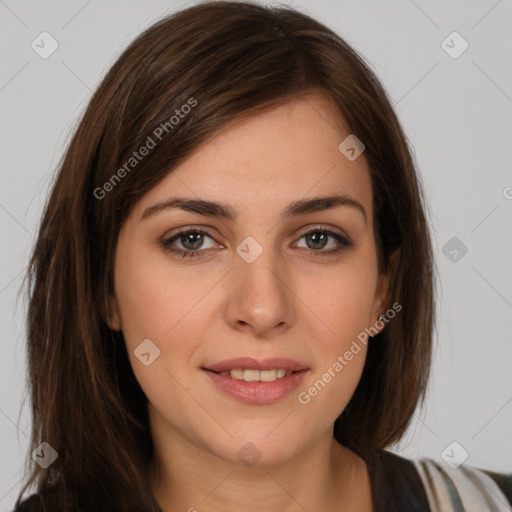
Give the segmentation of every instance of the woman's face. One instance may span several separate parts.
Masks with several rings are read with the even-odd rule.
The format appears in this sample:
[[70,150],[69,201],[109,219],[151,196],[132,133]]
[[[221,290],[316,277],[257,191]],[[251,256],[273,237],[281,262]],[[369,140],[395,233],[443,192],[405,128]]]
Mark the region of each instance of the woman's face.
[[[115,262],[115,298],[109,326],[123,331],[133,371],[147,397],[152,431],[169,442],[198,449],[232,462],[273,464],[287,460],[332,431],[333,423],[346,406],[360,379],[366,356],[366,344],[358,342],[359,352],[353,343],[365,328],[372,327],[388,306],[389,276],[378,275],[373,223],[371,179],[364,153],[353,161],[337,147],[351,133],[338,127],[332,104],[324,95],[316,94],[259,115],[238,121],[206,143],[140,199],[120,231]],[[178,198],[182,201],[207,201],[210,206],[189,207],[169,204]],[[341,196],[348,201],[314,203],[313,199]],[[189,230],[202,230],[205,234],[180,235]],[[172,251],[186,251],[185,257]]]

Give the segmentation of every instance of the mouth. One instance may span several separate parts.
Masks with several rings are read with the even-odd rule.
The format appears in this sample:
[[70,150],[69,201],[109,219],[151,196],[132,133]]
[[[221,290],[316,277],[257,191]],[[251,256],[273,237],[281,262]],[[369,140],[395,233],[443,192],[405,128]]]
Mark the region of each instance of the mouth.
[[229,396],[238,400],[253,404],[266,404],[278,401],[296,388],[310,370],[306,365],[289,359],[276,358],[260,361],[250,358],[238,358],[203,367],[202,369],[218,388]]

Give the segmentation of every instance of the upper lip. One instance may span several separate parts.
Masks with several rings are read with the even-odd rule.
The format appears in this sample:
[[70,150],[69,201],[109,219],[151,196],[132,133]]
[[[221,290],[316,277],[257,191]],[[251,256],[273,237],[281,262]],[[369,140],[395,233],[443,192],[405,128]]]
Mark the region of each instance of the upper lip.
[[203,368],[216,372],[228,371],[241,368],[246,369],[268,370],[275,369],[281,369],[294,371],[298,371],[308,369],[307,365],[301,363],[287,358],[269,358],[261,360],[257,360],[249,357],[242,357],[226,360],[225,360],[215,364],[206,366]]

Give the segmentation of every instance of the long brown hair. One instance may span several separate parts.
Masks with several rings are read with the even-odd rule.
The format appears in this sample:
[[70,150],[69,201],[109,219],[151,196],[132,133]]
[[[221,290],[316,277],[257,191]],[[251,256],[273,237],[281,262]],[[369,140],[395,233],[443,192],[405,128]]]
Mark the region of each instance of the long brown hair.
[[[148,481],[147,470],[154,451],[148,427],[147,400],[131,369],[122,333],[110,330],[104,320],[113,290],[113,262],[119,230],[135,202],[195,149],[241,115],[263,111],[320,88],[330,96],[352,132],[363,142],[372,180],[375,233],[380,271],[385,270],[390,252],[399,246],[402,254],[392,288],[392,299],[404,307],[398,316],[370,342],[364,372],[351,400],[334,425],[334,438],[366,459],[401,438],[418,403],[423,402],[430,367],[434,319],[433,257],[422,188],[408,144],[391,103],[374,73],[347,43],[327,27],[304,14],[287,7],[266,7],[247,2],[216,1],[203,3],[163,18],[135,39],[112,66],[94,94],[63,157],[44,210],[26,278],[28,301],[27,332],[28,372],[32,419],[30,453],[45,441],[59,454],[56,460],[45,470],[28,456],[25,483],[16,503],[28,488],[35,485],[46,510],[159,510]],[[150,141],[157,143],[145,157],[132,162],[133,154]]]

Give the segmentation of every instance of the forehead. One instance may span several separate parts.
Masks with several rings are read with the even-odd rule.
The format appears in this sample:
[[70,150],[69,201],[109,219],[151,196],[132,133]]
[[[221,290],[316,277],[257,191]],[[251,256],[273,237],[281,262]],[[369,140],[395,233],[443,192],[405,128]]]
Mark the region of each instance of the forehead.
[[351,162],[338,148],[340,144],[350,133],[331,100],[324,94],[316,93],[304,98],[298,98],[266,112],[242,116],[198,148],[143,197],[137,208],[139,213],[151,203],[175,196],[226,202],[242,213],[254,209],[260,212],[283,208],[291,202],[311,196],[345,194],[352,196],[363,204],[369,215],[371,211],[371,183],[367,162],[363,154]]

